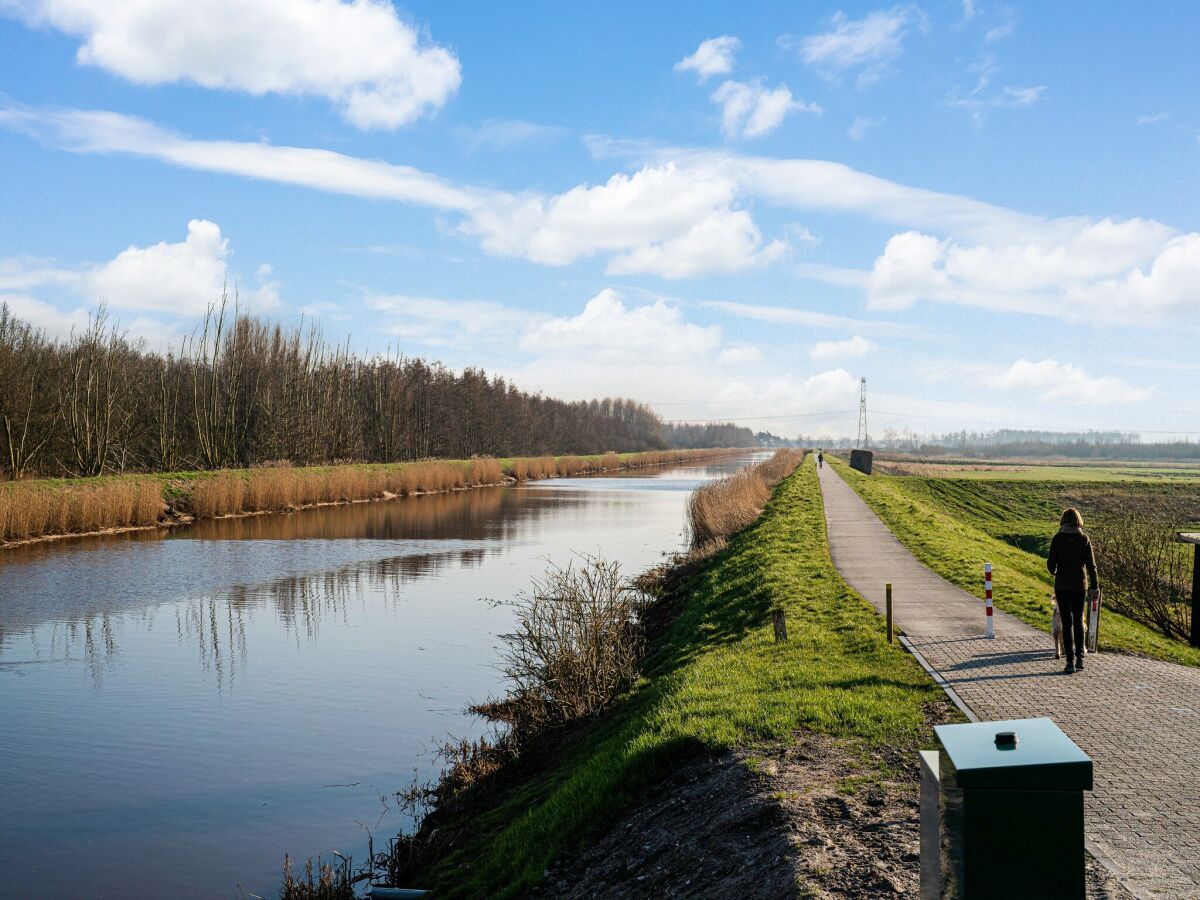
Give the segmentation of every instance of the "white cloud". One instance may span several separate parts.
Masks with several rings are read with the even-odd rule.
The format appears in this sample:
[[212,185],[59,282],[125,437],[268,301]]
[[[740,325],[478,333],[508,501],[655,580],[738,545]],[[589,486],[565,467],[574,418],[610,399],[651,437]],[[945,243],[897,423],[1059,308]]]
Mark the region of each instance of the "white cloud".
[[462,343],[464,339],[474,346],[483,340],[510,343],[528,328],[546,317],[487,301],[455,300],[394,294],[390,295],[369,295],[366,299],[367,307],[377,314],[381,328],[389,334],[418,341],[431,346]]
[[[162,319],[164,314],[174,321],[203,314],[209,306],[219,301],[226,287],[231,298],[236,296],[241,307],[257,314],[280,307],[279,289],[269,265],[259,265],[253,280],[243,284],[229,267],[230,245],[217,224],[198,218],[187,223],[187,237],[177,244],[166,241],[144,247],[132,245],[104,263],[63,268],[50,262],[13,259],[0,260],[0,290],[14,290],[22,293],[4,295],[15,313],[58,336],[87,323],[87,311],[103,303],[116,312],[141,314],[120,321],[132,334],[146,338],[157,346],[167,346],[176,334],[176,328]],[[49,292],[56,294],[57,306],[27,292]]]
[[89,310],[85,307],[76,307],[70,310],[62,310],[35,297],[24,294],[0,293],[0,303],[7,306],[11,314],[37,329],[45,332],[53,338],[65,338],[75,331],[80,331],[86,328],[89,322]]
[[547,320],[530,329],[519,342],[522,349],[542,355],[565,356],[575,360],[583,355],[592,361],[640,363],[652,358],[660,360],[696,360],[716,350],[722,337],[718,326],[703,327],[687,322],[678,308],[662,300],[629,309],[616,291],[606,288],[589,300],[579,315]]
[[186,240],[180,243],[161,242],[147,247],[130,246],[110,261],[90,272],[85,279],[86,290],[96,300],[102,299],[116,309],[139,309],[188,314],[200,314],[220,298],[226,279],[226,262],[230,244],[216,224],[205,220],[193,220],[188,223]]
[[[808,262],[795,268],[800,276],[866,292],[873,308],[902,308],[922,299],[1080,319],[1151,322],[1182,311],[1196,301],[1198,233],[1183,234],[1157,221],[1140,219],[1044,218],[966,197],[906,186],[829,161],[756,157],[722,152],[638,148],[638,168],[595,185],[581,184],[559,193],[514,193],[454,183],[414,168],[311,149],[219,141],[193,141],[118,114],[0,107],[0,124],[77,152],[136,154],[181,166],[295,184],[341,194],[396,200],[459,214],[458,233],[476,238],[487,252],[555,266],[602,254],[611,273],[686,278],[713,272],[734,272],[778,260],[787,249],[784,241],[765,238],[748,210],[751,204],[862,217],[900,227],[869,270]],[[29,274],[0,270],[0,289],[27,290]]]
[[442,106],[461,84],[460,63],[448,49],[422,40],[415,27],[401,20],[392,4],[383,0],[255,0],[252,4],[235,0],[119,0],[6,0],[0,7],[32,26],[49,26],[83,40],[76,57],[81,64],[96,66],[137,84],[150,85],[186,81],[208,88],[243,91],[257,96],[269,93],[322,97],[332,102],[346,120],[357,127],[394,129]]
[[877,348],[875,344],[860,335],[856,335],[850,339],[837,341],[821,341],[814,345],[808,356],[815,362],[826,363],[844,359],[860,358]]
[[616,252],[607,269],[612,274],[650,273],[669,278],[687,277],[714,271],[736,271],[775,260],[785,248],[781,240],[766,244],[748,212],[734,208],[740,191],[735,180],[719,169],[701,165],[684,168],[668,163],[661,166],[646,166],[629,176],[619,172],[602,185],[580,185],[556,196],[523,196],[479,208],[462,226],[462,232],[479,237],[485,249],[499,255],[516,255],[550,265],[564,265],[597,252]]
[[1119,222],[1107,219],[1099,221],[1062,220],[1062,234],[1032,234],[1024,241],[969,245],[914,231],[893,236],[874,265],[868,288],[869,306],[882,309],[901,309],[922,298],[1001,310],[1061,316],[1073,320],[1142,322],[1193,307],[1200,299],[1200,234],[1177,235],[1159,222],[1135,219]]
[[886,116],[872,117],[856,116],[847,132],[848,136],[853,140],[857,141],[862,140],[870,129],[878,127],[886,122]]
[[786,84],[772,89],[765,88],[760,81],[750,82],[730,81],[723,82],[710,99],[722,109],[722,130],[727,136],[751,138],[762,136],[777,128],[787,115],[793,112],[821,113],[822,109],[818,104],[795,100]]
[[487,119],[474,129],[461,129],[459,132],[472,149],[506,150],[521,146],[543,146],[559,142],[570,134],[571,130],[565,127],[546,125],[520,120],[507,120]]
[[723,350],[719,356],[718,361],[724,365],[737,366],[754,364],[762,361],[762,354],[758,347],[748,345],[738,345]]
[[785,43],[795,43],[805,64],[814,67],[825,77],[835,79],[852,70],[858,70],[857,82],[862,87],[880,79],[902,54],[905,37],[914,25],[924,30],[927,26],[924,16],[914,5],[902,5],[870,13],[862,19],[850,19],[840,10],[831,19],[832,30],[802,38],[797,42],[785,38]]
[[1009,36],[1015,32],[1015,24],[1008,22],[991,28],[985,34],[985,41],[990,43],[998,41]]
[[1151,395],[1148,390],[1130,385],[1122,379],[1110,376],[1091,377],[1080,367],[1050,359],[1045,359],[1035,362],[1021,357],[1008,368],[993,370],[982,374],[979,381],[986,386],[1001,391],[1036,393],[1044,401],[1067,400],[1075,403],[1092,404],[1129,403],[1146,400]]
[[733,56],[741,44],[737,37],[726,35],[703,41],[694,53],[675,64],[675,71],[696,71],[698,81],[702,83],[711,76],[726,74],[732,71],[734,61]]
[[1137,126],[1157,124],[1169,118],[1170,112],[1161,112],[1161,113],[1139,116],[1136,121]]
[[996,90],[992,89],[995,74],[1000,70],[992,56],[986,56],[968,69],[977,75],[976,85],[967,94],[962,95],[956,90],[949,93],[946,102],[948,106],[970,110],[977,122],[981,122],[984,111],[990,109],[1011,109],[1031,106],[1036,103],[1044,96],[1046,89],[1044,85],[1022,87],[1009,85]]

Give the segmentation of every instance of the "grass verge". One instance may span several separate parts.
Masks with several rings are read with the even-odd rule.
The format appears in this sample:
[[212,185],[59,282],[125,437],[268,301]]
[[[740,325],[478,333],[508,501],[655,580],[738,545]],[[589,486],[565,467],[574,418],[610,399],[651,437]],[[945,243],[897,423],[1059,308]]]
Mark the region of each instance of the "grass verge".
[[[696,751],[759,746],[788,741],[800,728],[828,735],[863,753],[882,745],[914,749],[930,739],[926,723],[927,705],[947,702],[911,657],[887,642],[874,609],[846,586],[832,565],[827,548],[822,503],[812,456],[776,489],[761,517],[685,578],[679,588],[678,615],[658,639],[636,688],[548,763],[470,811],[469,827],[453,850],[426,872],[425,883],[443,897],[522,896],[540,881],[548,864],[634,804],[647,786],[666,775],[679,760]],[[788,618],[790,642],[774,643],[769,611],[781,607]]]
[[[828,457],[841,475],[890,528],[899,540],[927,567],[968,592],[981,596],[984,562],[993,562],[995,606],[1042,630],[1050,630],[1053,578],[1046,570],[1044,552],[1066,497],[1086,508],[1081,484],[970,482],[909,476],[861,475],[841,460]],[[1130,652],[1185,665],[1200,666],[1200,651],[1168,638],[1107,608],[1101,617],[1100,649]],[[1110,489],[1098,484],[1092,490]]]

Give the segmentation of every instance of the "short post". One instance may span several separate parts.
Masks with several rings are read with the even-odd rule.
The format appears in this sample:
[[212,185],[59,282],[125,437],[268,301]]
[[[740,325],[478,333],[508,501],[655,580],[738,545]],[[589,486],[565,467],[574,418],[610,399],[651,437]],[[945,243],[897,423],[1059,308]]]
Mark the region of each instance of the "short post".
[[892,583],[886,583],[886,604],[885,602],[886,615],[887,640],[889,644],[893,643],[893,588]]
[[1194,555],[1191,604],[1191,623],[1190,644],[1195,647],[1200,647],[1200,539],[1194,544]]
[[774,637],[776,642],[787,642],[788,638],[784,610],[775,608],[772,612],[772,618],[774,629]]
[[1194,556],[1191,599],[1191,617],[1189,643],[1194,647],[1200,647],[1200,531],[1191,533],[1179,533],[1178,538],[1181,542],[1194,545]]
[[986,637],[989,639],[994,639],[993,609],[993,601],[992,578],[993,568],[990,562],[985,565],[985,596],[986,618]]

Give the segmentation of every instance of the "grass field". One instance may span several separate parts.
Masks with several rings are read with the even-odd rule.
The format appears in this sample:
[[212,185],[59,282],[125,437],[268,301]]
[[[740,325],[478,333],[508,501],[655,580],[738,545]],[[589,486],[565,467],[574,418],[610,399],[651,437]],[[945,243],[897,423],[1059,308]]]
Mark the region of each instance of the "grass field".
[[[913,554],[937,573],[965,590],[981,596],[983,563],[993,562],[996,606],[1045,631],[1049,630],[1053,580],[1045,566],[1045,554],[1063,508],[1076,505],[1087,520],[1114,501],[1135,497],[1149,503],[1169,492],[1174,500],[1188,500],[1200,519],[1200,481],[1147,481],[1137,484],[1126,478],[1025,478],[921,476],[861,475],[836,458],[832,463]],[[1108,609],[1101,620],[1100,649],[1124,651],[1200,667],[1200,650],[1169,639]]]
[[881,473],[938,478],[1021,481],[1084,482],[1200,483],[1200,463],[1151,463],[1111,461],[1035,461],[1029,462],[1009,460],[919,460],[904,458],[890,459],[876,456],[876,466]]
[[[929,745],[932,737],[925,723],[926,704],[945,704],[945,699],[911,657],[885,640],[882,623],[871,607],[842,582],[829,557],[819,488],[812,456],[776,489],[762,516],[701,567],[684,585],[684,604],[679,616],[662,636],[637,688],[586,732],[553,766],[532,776],[473,821],[470,840],[428,874],[439,896],[514,896],[526,893],[556,856],[608,824],[683,755],[704,748],[756,747],[787,740],[800,728],[833,736],[859,752],[885,744],[906,750]],[[786,610],[790,642],[774,643],[769,611],[777,606]]]

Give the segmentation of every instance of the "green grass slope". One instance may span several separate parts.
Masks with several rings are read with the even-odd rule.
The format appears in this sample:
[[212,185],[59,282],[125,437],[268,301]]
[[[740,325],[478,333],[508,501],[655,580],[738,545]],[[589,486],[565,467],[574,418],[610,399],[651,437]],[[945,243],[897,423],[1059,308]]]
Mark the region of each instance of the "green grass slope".
[[[683,754],[701,748],[753,747],[788,740],[798,728],[843,738],[853,750],[886,743],[904,748],[925,745],[932,739],[925,724],[925,704],[946,702],[910,656],[885,640],[884,629],[872,608],[841,581],[828,556],[821,496],[811,455],[799,470],[778,487],[762,516],[689,579],[683,612],[661,639],[639,686],[552,767],[530,779],[474,824],[470,842],[431,871],[431,886],[448,896],[521,896],[538,882],[550,861],[611,821]],[[790,642],[774,643],[769,612],[778,605],[787,612]]]

